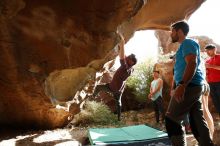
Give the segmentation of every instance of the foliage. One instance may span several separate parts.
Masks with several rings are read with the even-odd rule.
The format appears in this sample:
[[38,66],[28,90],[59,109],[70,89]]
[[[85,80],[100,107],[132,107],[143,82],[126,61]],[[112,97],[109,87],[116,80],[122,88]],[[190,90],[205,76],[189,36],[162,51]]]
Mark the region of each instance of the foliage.
[[101,102],[91,101],[87,101],[84,106],[84,108],[79,114],[75,115],[74,120],[75,120],[74,123],[76,125],[95,124],[99,124],[103,125],[108,124],[117,124],[117,118],[110,110],[108,106]]
[[133,74],[129,77],[126,83],[128,87],[132,89],[133,93],[136,97],[136,99],[140,102],[145,102],[150,91],[150,84],[153,79],[152,73],[154,65],[155,62],[151,59],[149,59],[144,62],[140,63],[135,66]]

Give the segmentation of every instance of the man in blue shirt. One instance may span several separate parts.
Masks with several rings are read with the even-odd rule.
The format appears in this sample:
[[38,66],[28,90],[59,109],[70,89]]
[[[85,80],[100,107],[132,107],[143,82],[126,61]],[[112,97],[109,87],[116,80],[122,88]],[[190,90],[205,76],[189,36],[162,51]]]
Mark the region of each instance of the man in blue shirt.
[[186,146],[186,139],[184,131],[182,129],[182,123],[187,113],[189,113],[190,124],[192,131],[200,146],[213,146],[213,143],[211,139],[208,127],[203,115],[201,98],[204,82],[204,73],[202,72],[200,60],[200,47],[198,43],[193,40],[186,38],[189,31],[189,25],[184,21],[179,21],[171,26],[171,37],[173,43],[177,42],[181,44],[180,45],[176,53],[175,57],[176,61],[174,67],[174,83],[175,87],[173,90],[169,105],[167,111],[165,121],[167,132],[173,146]]

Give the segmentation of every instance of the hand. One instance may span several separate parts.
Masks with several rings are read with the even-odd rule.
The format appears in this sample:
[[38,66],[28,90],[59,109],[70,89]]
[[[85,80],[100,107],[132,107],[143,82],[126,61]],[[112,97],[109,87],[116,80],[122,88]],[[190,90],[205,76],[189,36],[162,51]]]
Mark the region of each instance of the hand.
[[151,92],[148,96],[148,97],[151,101],[152,96]]
[[170,96],[173,97],[174,93],[175,90],[171,89],[170,92]]
[[184,99],[185,90],[185,86],[183,85],[178,85],[175,90],[173,96],[174,99],[179,103],[183,101]]

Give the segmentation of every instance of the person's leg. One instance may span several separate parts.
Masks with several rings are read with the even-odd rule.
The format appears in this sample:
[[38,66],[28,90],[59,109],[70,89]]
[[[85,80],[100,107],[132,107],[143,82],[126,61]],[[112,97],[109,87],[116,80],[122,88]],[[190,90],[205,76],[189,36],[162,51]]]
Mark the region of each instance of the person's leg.
[[116,106],[118,106],[117,109],[118,117],[118,121],[121,121],[121,108],[123,108],[119,105]]
[[191,123],[191,128],[195,137],[198,141],[200,145],[201,146],[213,146],[213,143],[211,139],[209,131],[206,120],[205,119],[203,115],[202,107],[201,102],[199,99],[198,101],[194,103],[190,111],[190,115],[191,119],[190,117]]
[[195,86],[193,87],[189,87],[185,92],[184,98],[188,98],[188,99],[192,98],[195,99],[190,107],[190,112],[189,110],[190,117],[190,121],[192,132],[194,135],[194,136],[198,141],[200,146],[213,146],[213,143],[210,137],[209,129],[208,128],[207,123],[203,115],[202,103],[201,99],[203,86]]
[[154,100],[156,101],[153,101],[154,110],[155,114],[155,117],[156,123],[159,123],[159,110],[158,103],[158,99]]
[[214,124],[213,119],[208,107],[208,95],[203,95],[202,99],[203,111],[204,117],[206,120],[208,125],[209,131],[210,129],[210,134],[211,138],[213,138],[214,130]]
[[209,83],[210,87],[210,95],[212,99],[214,105],[218,113],[220,114],[220,91],[219,93],[220,89],[220,83]]
[[158,98],[158,107],[159,111],[161,114],[161,121],[164,122],[165,116],[165,111],[163,105],[163,100],[161,96]]
[[197,141],[199,141],[199,136],[200,138],[199,133],[200,132],[198,132],[194,118],[191,112],[189,112],[189,120],[191,128],[192,133]]
[[[199,106],[199,100],[200,102],[200,107],[201,113],[202,113],[200,97],[202,92],[202,86],[195,86],[193,87],[187,86],[185,90],[184,99],[182,102],[178,102],[172,97],[170,101],[166,115],[166,117],[167,117],[174,122],[175,122],[180,125],[183,120],[185,115],[190,112],[193,111],[191,115],[190,116],[192,117],[197,117],[197,116],[195,116],[196,112],[195,111],[197,110],[191,110],[194,109],[199,109],[199,107],[195,108],[195,104],[196,102]],[[210,137],[208,129],[209,128],[205,129],[204,122],[203,120],[202,122],[202,114],[199,114],[198,116],[198,119],[195,120],[196,129],[199,129],[200,129],[200,131],[198,130],[200,136],[201,138],[205,137],[204,139],[208,140],[207,144],[208,142],[209,144]],[[179,137],[179,145],[183,145],[184,144],[181,139],[181,138],[185,137],[185,134],[182,135],[182,137]],[[200,134],[201,130],[201,128],[205,131],[201,136]],[[200,127],[198,125],[200,121],[202,123]],[[168,131],[172,131],[174,129],[168,129]],[[171,139],[172,141],[172,137],[171,135]],[[180,130],[181,129],[177,130],[180,131]],[[181,134],[180,132],[179,134]],[[174,136],[176,136],[175,134]],[[209,146],[208,144],[207,146]],[[192,126],[191,127],[192,129]]]
[[184,119],[183,124],[185,126],[185,130],[186,134],[191,133],[191,129],[189,119],[189,113],[187,114],[186,115]]
[[186,136],[185,138],[183,128],[181,124],[176,122],[172,120],[167,116],[165,116],[165,125],[168,135],[168,136],[172,143],[172,146],[184,146],[188,145],[186,143]]
[[121,119],[121,111],[122,105],[121,101],[122,95],[124,93],[114,93],[114,98],[116,99],[117,113],[118,117],[118,121],[122,120]]
[[[217,92],[215,93],[219,104],[218,105],[219,111],[220,109],[220,82],[216,83],[215,86],[216,90],[215,91]],[[219,115],[219,119],[220,117],[220,111],[218,113]]]
[[186,114],[186,116],[184,118],[183,124],[186,125],[190,124],[189,123],[189,114]]
[[99,84],[101,85],[97,85],[95,88],[94,92],[93,93],[93,97],[97,96],[98,95],[100,91],[110,92],[110,89],[108,84]]
[[[182,108],[179,108],[180,104],[176,102],[176,100],[172,97],[171,97],[165,118],[165,125],[168,135],[169,139],[171,140],[172,146],[186,146],[186,139],[182,124],[181,124],[183,120],[184,116],[184,112],[182,112],[182,109],[184,109],[186,107],[181,105]],[[174,114],[177,113],[179,114]],[[176,120],[177,119],[179,120]]]

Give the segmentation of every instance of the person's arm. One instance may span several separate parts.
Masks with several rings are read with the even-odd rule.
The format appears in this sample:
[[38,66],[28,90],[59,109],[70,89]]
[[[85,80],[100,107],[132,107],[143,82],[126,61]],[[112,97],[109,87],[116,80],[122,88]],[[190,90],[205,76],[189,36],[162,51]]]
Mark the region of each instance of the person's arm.
[[210,68],[218,70],[220,70],[220,66],[216,65],[214,65],[206,63],[205,66],[206,68]]
[[177,86],[174,92],[174,95],[173,95],[177,102],[181,102],[182,101],[184,97],[185,89],[188,83],[190,82],[194,75],[196,70],[197,58],[197,56],[193,54],[188,54],[190,55],[185,56],[186,66],[183,76],[182,80],[184,83],[185,84],[181,84]]
[[174,84],[175,84],[174,81],[174,77],[172,77],[171,85],[170,92],[170,96],[173,96]]
[[150,100],[152,96],[151,92],[152,94],[152,86],[150,84],[150,92],[148,96],[148,97]]
[[184,72],[182,80],[184,81],[184,82],[186,86],[192,79],[196,71],[197,60],[197,56],[193,54],[190,54],[186,56],[185,59],[186,63],[186,67]]
[[125,54],[124,49],[125,41],[123,36],[121,36],[123,35],[119,33],[119,35],[121,39],[121,41],[119,45],[119,55],[118,53],[119,57],[120,60],[125,59]]

